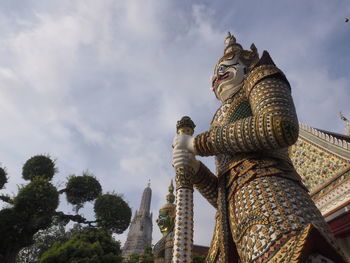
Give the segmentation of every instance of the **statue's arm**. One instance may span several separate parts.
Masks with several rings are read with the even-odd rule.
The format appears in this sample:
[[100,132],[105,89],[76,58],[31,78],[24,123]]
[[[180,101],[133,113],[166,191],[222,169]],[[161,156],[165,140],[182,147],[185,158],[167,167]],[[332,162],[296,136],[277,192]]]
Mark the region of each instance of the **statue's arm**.
[[298,122],[289,84],[282,72],[277,72],[266,77],[253,81],[247,83],[244,88],[250,104],[253,116],[241,119],[224,126],[217,126],[210,130],[196,136],[194,143],[196,154],[203,156],[215,155],[221,153],[249,152],[263,150],[284,148],[294,144],[298,137],[299,128],[298,127]]
[[200,162],[199,170],[198,171],[193,178],[194,187],[201,193],[204,198],[208,200],[208,202],[216,208],[217,208],[217,204],[218,188],[217,178],[204,164]]

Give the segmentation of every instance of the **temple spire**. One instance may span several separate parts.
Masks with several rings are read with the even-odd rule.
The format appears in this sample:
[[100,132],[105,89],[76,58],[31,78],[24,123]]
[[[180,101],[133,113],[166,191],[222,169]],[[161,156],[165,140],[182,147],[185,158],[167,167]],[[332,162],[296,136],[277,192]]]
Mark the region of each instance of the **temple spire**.
[[150,187],[150,182],[149,180],[147,187],[144,189],[140,205],[139,212],[140,215],[149,215],[150,213],[150,209],[151,201],[152,191]]
[[134,217],[130,225],[128,234],[127,239],[124,245],[123,250],[123,257],[133,253],[142,254],[144,251],[144,247],[151,246],[152,236],[152,228],[153,230],[152,221],[152,215],[150,212],[151,199],[152,195],[152,191],[150,187],[150,179],[147,186],[144,190],[142,196],[140,205],[139,210],[136,210]]

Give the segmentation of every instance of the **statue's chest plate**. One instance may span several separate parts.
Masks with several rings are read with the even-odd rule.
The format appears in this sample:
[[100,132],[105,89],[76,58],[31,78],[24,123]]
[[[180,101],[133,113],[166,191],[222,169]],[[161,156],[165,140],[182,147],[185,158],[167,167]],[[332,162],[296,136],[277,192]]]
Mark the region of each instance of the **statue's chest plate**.
[[249,102],[246,97],[243,91],[244,90],[241,90],[231,98],[225,101],[217,111],[215,114],[211,123],[211,127],[220,126],[225,125],[231,122],[250,116],[252,116],[252,114]]
[[[211,123],[211,128],[218,126],[223,126],[234,122],[247,117],[252,116],[252,113],[249,102],[244,93],[242,89],[230,99],[229,99],[219,108],[215,114]],[[220,154],[216,155],[216,166],[218,174],[220,174],[226,171],[234,156],[230,154],[226,153],[227,154]]]

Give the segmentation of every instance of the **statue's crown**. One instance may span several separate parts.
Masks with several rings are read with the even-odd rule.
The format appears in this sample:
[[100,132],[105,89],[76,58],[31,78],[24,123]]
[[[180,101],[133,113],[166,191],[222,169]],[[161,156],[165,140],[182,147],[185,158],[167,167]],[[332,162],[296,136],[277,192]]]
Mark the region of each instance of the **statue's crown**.
[[257,49],[254,44],[254,43],[251,45],[249,50],[244,50],[241,44],[240,44],[236,42],[236,39],[229,31],[227,35],[224,42],[225,44],[224,54],[222,58],[218,61],[217,66],[221,61],[232,59],[235,55],[239,54],[239,58],[244,64],[250,68],[251,68],[257,63],[259,59],[259,55]]
[[173,204],[175,200],[174,189],[173,182],[171,179],[171,183],[168,188],[168,193],[166,197],[166,199],[168,203]]
[[184,128],[187,127],[193,129],[196,127],[196,126],[189,116],[185,116],[180,119],[182,120],[177,121],[176,129],[179,130],[180,128]]
[[231,53],[236,53],[243,50],[243,48],[240,44],[236,42],[236,38],[229,32],[228,31],[227,37],[226,37],[224,42],[225,46],[224,55]]
[[166,210],[171,210],[175,209],[175,205],[174,203],[175,199],[174,190],[173,182],[171,179],[171,182],[168,188],[168,194],[166,196],[167,203],[161,208],[160,209],[159,211]]

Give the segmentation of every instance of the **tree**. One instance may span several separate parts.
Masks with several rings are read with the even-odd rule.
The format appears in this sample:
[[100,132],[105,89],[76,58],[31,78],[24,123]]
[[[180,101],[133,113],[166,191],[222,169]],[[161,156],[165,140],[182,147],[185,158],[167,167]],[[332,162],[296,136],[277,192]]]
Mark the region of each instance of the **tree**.
[[124,260],[125,263],[152,263],[154,262],[153,258],[152,247],[150,246],[148,246],[144,248],[144,252],[142,254],[134,253],[129,254]]
[[55,216],[52,223],[48,228],[38,231],[33,237],[33,244],[20,250],[19,254],[18,254],[16,259],[16,263],[38,263],[40,258],[42,254],[52,247],[54,243],[62,244],[68,241],[73,235],[82,231],[84,227],[79,224],[74,224],[72,228],[66,230],[66,226],[67,222],[60,220]]
[[122,198],[122,197],[116,194],[106,194],[96,199],[94,206],[94,210],[96,215],[97,220],[100,226],[110,230],[114,233],[119,234],[123,233],[129,225],[131,217],[131,211],[128,205]]
[[205,261],[206,256],[205,255],[195,254],[194,252],[193,257],[193,261],[191,262],[196,263],[204,263]]
[[139,263],[140,259],[140,255],[137,253],[132,253],[128,255],[124,260],[125,263]]
[[98,228],[88,227],[81,232],[77,233],[68,241],[63,244],[56,243],[40,257],[40,263],[110,263],[117,263],[122,262],[121,250],[119,241],[115,241],[109,232],[103,228]]
[[16,263],[33,263],[37,262],[42,254],[50,248],[55,242],[59,243],[63,243],[69,240],[72,235],[72,232],[74,232],[74,228],[68,231],[65,230],[66,223],[61,221],[56,218],[55,217],[51,225],[51,226],[46,229],[41,230],[36,233],[33,238],[33,243],[31,246],[21,249],[16,259]]
[[146,248],[145,246],[144,252],[140,257],[140,263],[153,263],[153,257],[152,248],[151,246],[147,246]]
[[[100,184],[94,176],[86,172],[81,176],[77,176],[73,175],[69,176],[65,189],[59,190],[50,182],[57,170],[54,163],[49,156],[42,155],[38,155],[31,158],[24,164],[22,172],[23,178],[29,181],[27,185],[21,186],[16,196],[12,197],[5,195],[0,195],[0,199],[9,205],[0,211],[0,262],[5,263],[14,263],[18,252],[23,248],[29,246],[34,243],[34,235],[40,231],[49,227],[52,223],[53,217],[66,224],[71,220],[81,224],[86,224],[92,227],[102,227],[110,233],[121,233],[126,230],[130,222],[131,216],[131,210],[127,203],[117,194],[102,194],[102,189]],[[78,212],[85,202],[95,201],[96,220],[89,221],[82,217]],[[59,200],[59,195],[65,193],[68,201],[75,207],[76,214],[72,215],[57,211]],[[2,189],[8,180],[6,170],[0,167],[0,189]],[[111,220],[111,213],[115,215],[118,214],[118,219]]]

